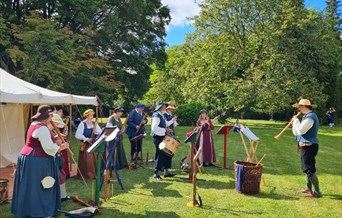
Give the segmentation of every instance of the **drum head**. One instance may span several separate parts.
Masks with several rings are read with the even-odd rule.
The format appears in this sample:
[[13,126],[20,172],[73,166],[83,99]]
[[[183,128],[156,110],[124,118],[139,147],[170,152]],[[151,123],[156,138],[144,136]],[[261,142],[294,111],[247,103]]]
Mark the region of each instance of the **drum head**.
[[159,149],[161,150],[165,149],[166,145],[164,141],[159,144]]

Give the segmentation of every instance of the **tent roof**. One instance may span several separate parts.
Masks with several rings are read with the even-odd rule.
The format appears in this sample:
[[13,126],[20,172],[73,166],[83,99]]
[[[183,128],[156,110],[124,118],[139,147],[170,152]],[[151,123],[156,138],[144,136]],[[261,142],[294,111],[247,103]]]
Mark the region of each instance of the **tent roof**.
[[13,103],[20,103],[43,104],[57,104],[92,105],[98,106],[97,97],[93,97],[74,95],[54,91],[44,88],[38,86],[25,81],[14,76],[8,73],[0,68],[0,102]]

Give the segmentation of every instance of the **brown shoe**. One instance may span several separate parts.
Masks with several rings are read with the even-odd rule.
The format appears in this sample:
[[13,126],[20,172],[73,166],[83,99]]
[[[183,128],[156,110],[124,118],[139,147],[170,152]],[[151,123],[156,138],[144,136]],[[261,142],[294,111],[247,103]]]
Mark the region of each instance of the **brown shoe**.
[[312,193],[308,194],[308,197],[317,198],[321,198],[322,196],[322,195],[314,192],[310,192]]
[[312,190],[308,189],[304,189],[300,191],[301,193],[312,194]]

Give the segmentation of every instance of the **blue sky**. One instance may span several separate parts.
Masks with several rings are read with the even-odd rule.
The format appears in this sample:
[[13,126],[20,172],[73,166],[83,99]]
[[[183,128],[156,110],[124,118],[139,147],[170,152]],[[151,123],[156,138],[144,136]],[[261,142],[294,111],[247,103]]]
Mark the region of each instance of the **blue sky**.
[[[199,14],[200,10],[198,6],[195,2],[195,0],[162,0],[162,4],[170,6],[172,20],[170,24],[167,28],[167,32],[166,41],[170,46],[182,44],[185,40],[186,34],[192,33],[195,29],[188,23],[187,17],[192,17]],[[324,9],[326,0],[305,0],[305,6],[309,8],[316,8],[316,10],[320,10]]]

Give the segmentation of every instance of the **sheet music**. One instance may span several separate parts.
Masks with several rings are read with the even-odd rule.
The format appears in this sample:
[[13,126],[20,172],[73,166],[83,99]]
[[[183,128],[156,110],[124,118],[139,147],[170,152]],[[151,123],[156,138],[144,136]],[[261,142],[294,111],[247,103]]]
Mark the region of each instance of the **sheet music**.
[[259,139],[250,129],[246,127],[247,128],[242,128],[241,130],[246,137],[250,140],[254,141],[258,141]]
[[104,140],[107,142],[109,142],[115,139],[120,131],[120,130],[121,129],[117,128]]
[[95,150],[99,145],[99,144],[103,142],[103,140],[107,138],[108,136],[105,134],[113,133],[116,131],[114,130],[120,129],[115,126],[111,127],[105,127],[102,131],[101,133],[91,147],[90,146],[87,150],[88,153],[94,152]]

